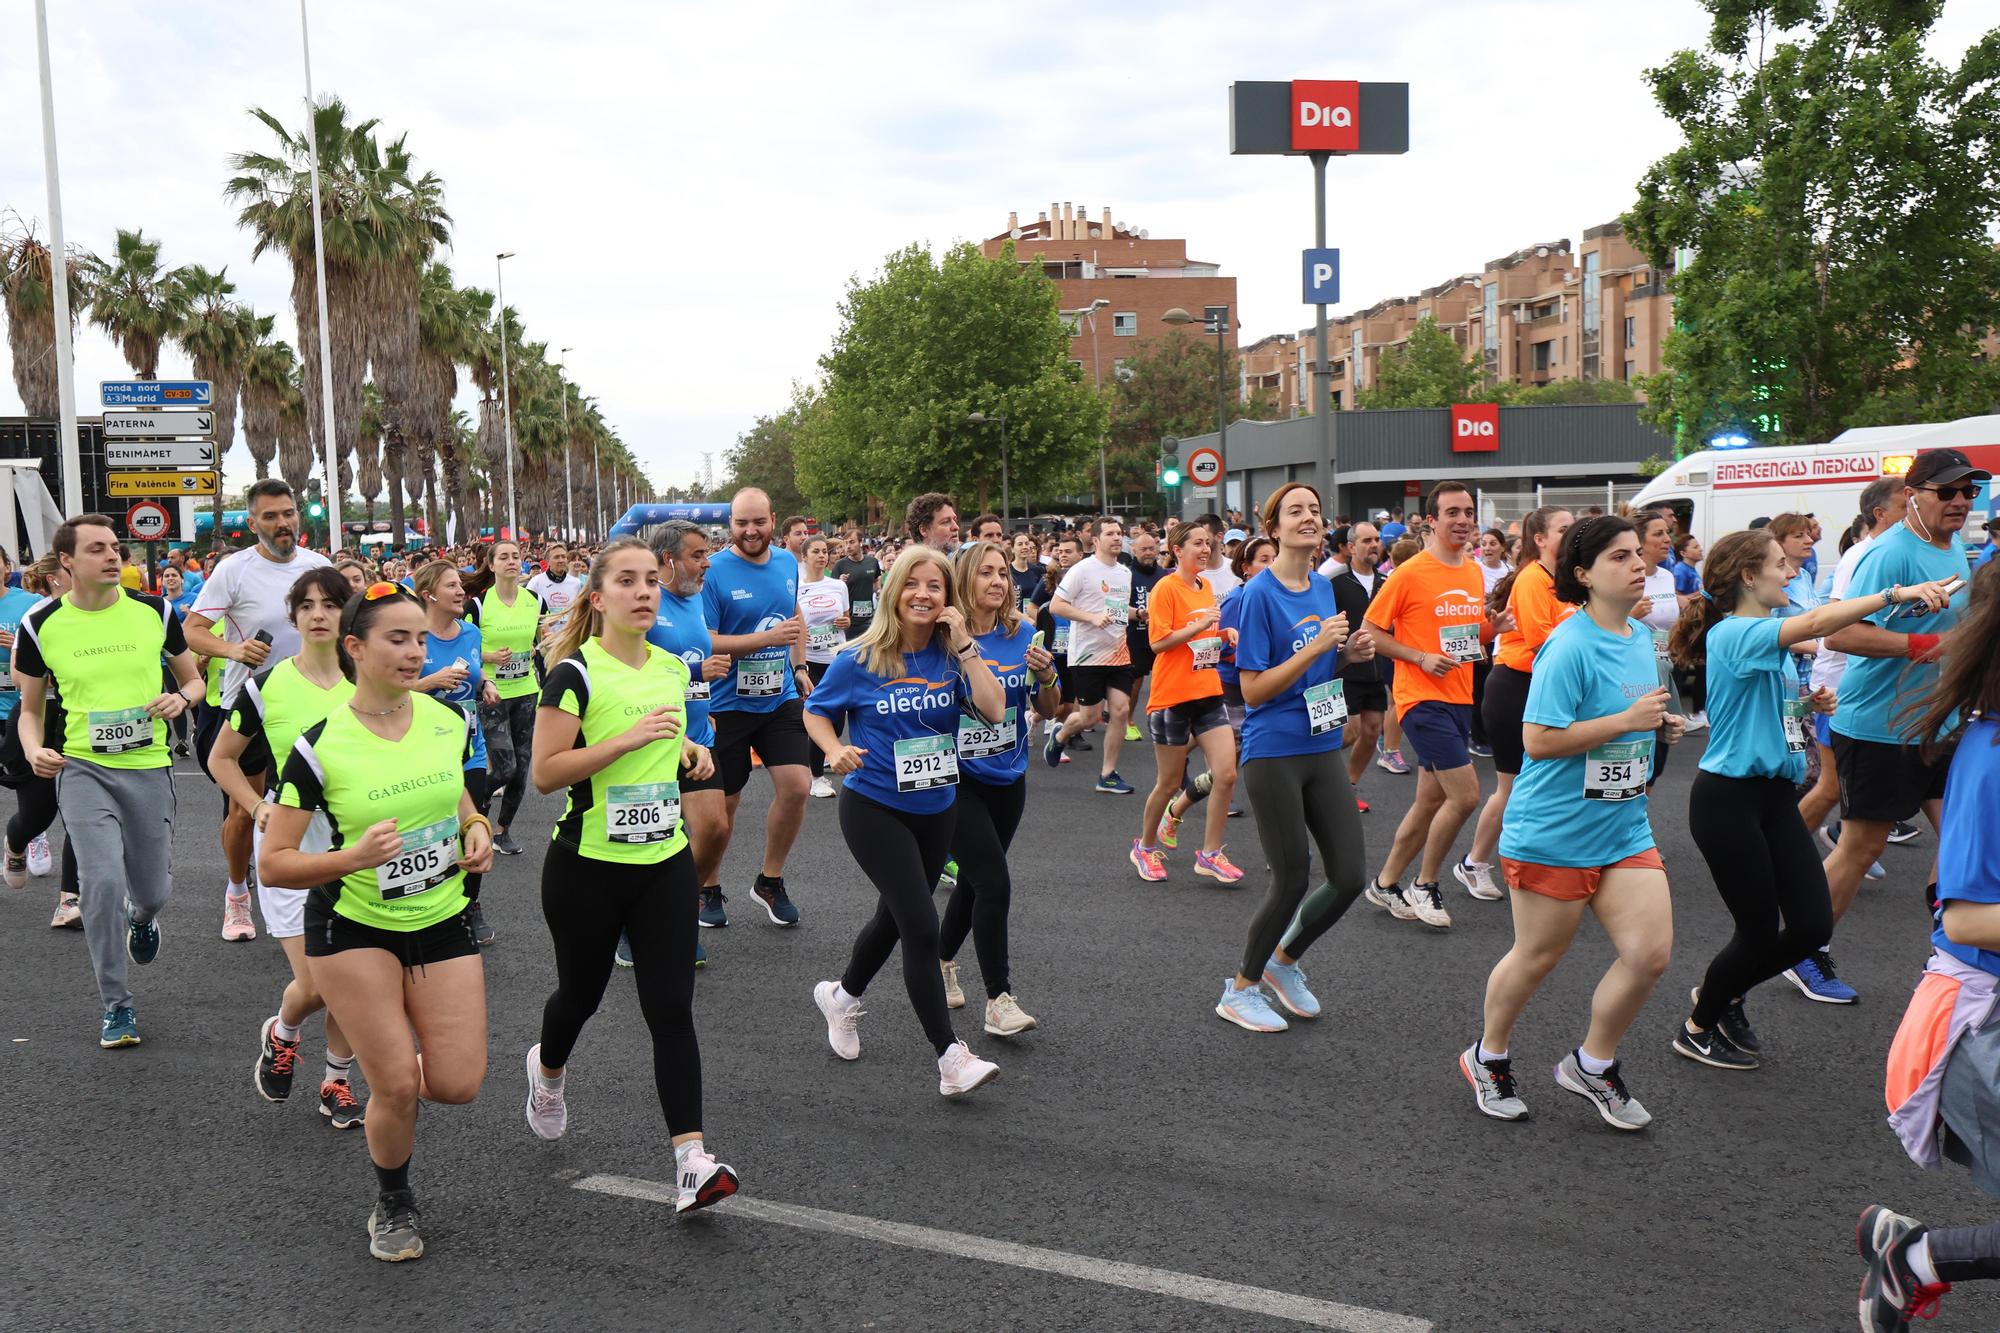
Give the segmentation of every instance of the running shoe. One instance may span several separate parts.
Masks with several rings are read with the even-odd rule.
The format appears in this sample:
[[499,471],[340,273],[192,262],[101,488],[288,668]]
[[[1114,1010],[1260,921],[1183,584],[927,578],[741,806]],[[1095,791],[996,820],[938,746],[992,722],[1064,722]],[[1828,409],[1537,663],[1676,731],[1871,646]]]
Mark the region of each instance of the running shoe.
[[417,1226],[419,1215],[412,1190],[386,1191],[378,1197],[368,1221],[369,1251],[374,1258],[388,1262],[399,1262],[423,1257],[424,1244]]
[[1127,857],[1137,870],[1140,878],[1148,882],[1163,882],[1168,876],[1163,855],[1157,848],[1148,848],[1136,838]]
[[1737,1048],[1718,1027],[1701,1033],[1692,1032],[1685,1022],[1677,1024],[1671,1043],[1672,1049],[1684,1057],[1713,1068],[1736,1071],[1756,1070],[1761,1065],[1755,1055]]
[[1115,771],[1101,776],[1094,788],[1098,793],[1126,795],[1134,793],[1135,789]]
[[955,961],[941,960],[940,965],[947,1007],[951,1009],[960,1009],[965,1006],[966,1000],[959,980],[958,965]]
[[493,846],[496,853],[507,856],[516,856],[522,854],[522,849],[512,837],[510,831],[503,829],[493,837]]
[[1831,856],[1837,843],[1837,836],[1825,824],[1815,830],[1816,839],[1821,849],[1823,856]]
[[538,1041],[527,1053],[525,1064],[528,1088],[524,1111],[528,1123],[537,1136],[547,1141],[559,1140],[566,1130],[567,1114],[564,1080],[559,1079],[551,1088],[539,1072],[541,1046]]
[[984,1029],[987,1034],[998,1037],[1011,1037],[1038,1027],[1038,1020],[1021,1009],[1012,993],[1004,993],[987,1001]]
[[997,1065],[973,1055],[963,1040],[954,1042],[938,1060],[940,1094],[948,1098],[960,1097],[996,1079],[1000,1072]]
[[829,778],[822,774],[812,780],[809,791],[810,797],[822,799],[833,798],[837,793]]
[[1059,765],[1067,765],[1073,762],[1069,754],[1065,752],[1060,755],[1059,760]]
[[1899,819],[1894,824],[1887,840],[1892,844],[1905,844],[1921,836],[1921,829],[1913,823]]
[[1499,901],[1503,896],[1503,891],[1493,882],[1490,863],[1472,862],[1467,858],[1453,864],[1452,871],[1454,876],[1473,898],[1483,901]]
[[1829,952],[1821,950],[1782,973],[1806,998],[1818,1002],[1832,1004],[1852,1004],[1858,1001],[1858,991],[1837,978]]
[[1091,752],[1094,748],[1088,738],[1088,732],[1080,732],[1067,743],[1067,748],[1076,752]]
[[260,1031],[260,1055],[253,1071],[253,1079],[257,1092],[267,1101],[281,1103],[288,1099],[294,1079],[299,1043],[296,1039],[288,1041],[274,1036],[279,1016],[273,1015],[265,1020]]
[[695,969],[702,969],[706,967],[707,961],[705,946],[698,935],[697,937],[694,964]]
[[1461,1072],[1473,1089],[1477,1108],[1483,1114],[1495,1119],[1517,1121],[1528,1117],[1528,1108],[1518,1095],[1516,1081],[1511,1071],[1511,1060],[1505,1057],[1483,1062],[1478,1058],[1478,1046],[1476,1042],[1463,1052],[1458,1061]]
[[1699,710],[1686,717],[1684,725],[1684,732],[1691,733],[1706,729],[1710,725],[1705,710]]
[[1156,842],[1162,847],[1169,850],[1176,849],[1178,845],[1178,833],[1182,820],[1173,816],[1170,809],[1163,814],[1156,833]]
[[1284,1008],[1297,1018],[1310,1019],[1317,1017],[1321,1011],[1320,1003],[1308,988],[1302,968],[1296,964],[1282,964],[1274,954],[1268,961],[1262,975],[1262,981],[1270,986]]
[[1452,924],[1451,916],[1444,906],[1441,888],[1437,883],[1423,884],[1414,882],[1402,892],[1405,903],[1414,918],[1435,929],[1448,929]]
[[1924,1284],[1907,1261],[1909,1248],[1926,1233],[1923,1224],[1872,1203],[1860,1213],[1856,1230],[1856,1250],[1869,1265],[1858,1292],[1859,1325],[1865,1333],[1906,1333],[1911,1319],[1934,1319],[1942,1296],[1951,1290],[1951,1283]]
[[158,955],[161,939],[161,930],[157,920],[140,921],[133,914],[132,906],[128,900],[126,907],[128,925],[126,947],[129,959],[136,965],[146,965],[152,963]]
[[365,1110],[363,1104],[354,1094],[348,1080],[324,1080],[320,1086],[320,1113],[334,1130],[343,1131],[363,1125],[365,1121]]
[[1043,747],[1043,756],[1046,764],[1051,767],[1057,767],[1065,758],[1059,730],[1050,730]]
[[[1739,998],[1726,1006],[1716,1026],[1734,1047],[1755,1056],[1761,1051],[1761,1041],[1748,1021],[1743,1000]],[[1691,1002],[1699,1004],[1700,991],[1698,987],[1691,990],[1690,995]]]
[[813,999],[827,1021],[827,1039],[834,1052],[843,1060],[853,1060],[859,1057],[858,1019],[865,1013],[858,998],[840,999],[838,982],[829,980],[818,983],[813,990]]
[[734,1195],[739,1187],[738,1177],[731,1167],[718,1161],[698,1142],[694,1142],[677,1164],[677,1197],[675,1211],[677,1216],[708,1207]]
[[46,833],[41,833],[31,839],[26,850],[29,873],[36,876],[47,876],[53,868],[53,856]]
[[1370,813],[1371,807],[1367,801],[1356,796],[1356,805],[1358,813],[1365,814]]
[[1137,725],[1128,723],[1125,730],[1124,740],[1128,743],[1136,743],[1142,741],[1142,733]]
[[64,893],[59,895],[59,899],[50,923],[51,928],[81,928],[82,922],[79,897],[73,893]]
[[225,914],[220,937],[232,943],[256,939],[256,931],[251,912],[249,893],[238,895],[225,892]]
[[1385,750],[1376,760],[1377,766],[1384,771],[1398,775],[1407,775],[1411,770],[1400,748],[1392,750]]
[[771,924],[782,927],[796,926],[800,920],[800,913],[788,895],[783,878],[772,879],[760,874],[753,887],[753,894],[764,906]]
[[1488,745],[1477,742],[1470,742],[1467,747],[1470,754],[1476,757],[1489,759],[1493,757],[1493,749]]
[[1219,848],[1213,853],[1198,851],[1195,860],[1195,874],[1212,878],[1225,885],[1236,885],[1243,877],[1243,871],[1230,862],[1223,848]]
[[101,1026],[100,1047],[107,1049],[130,1046],[141,1044],[133,1008],[129,1005],[115,1007],[104,1012]]
[[944,890],[954,889],[958,883],[959,866],[954,858],[946,862],[939,876],[936,888]]
[[1406,901],[1400,887],[1396,885],[1383,886],[1377,881],[1372,880],[1362,895],[1370,904],[1389,912],[1396,920],[1413,920],[1417,915]]
[[[629,936],[621,931],[614,953],[614,961],[616,966],[628,969],[633,967],[634,963]],[[699,949],[699,938],[697,944]]]
[[[1838,841],[1839,833],[1839,826],[1837,822],[1831,825],[1824,825],[1815,831],[1824,854],[1830,856]],[[1875,881],[1883,880],[1887,874],[1879,861],[1872,861],[1864,872],[1865,878]]]
[[1222,995],[1215,1008],[1218,1016],[1248,1031],[1260,1033],[1274,1033],[1286,1031],[1289,1025],[1283,1016],[1273,1008],[1259,986],[1237,989],[1232,978],[1225,981]]
[[1555,1066],[1554,1075],[1560,1086],[1590,1101],[1607,1124],[1622,1131],[1637,1131],[1646,1127],[1653,1117],[1630,1095],[1622,1079],[1618,1062],[1614,1061],[1602,1075],[1591,1075],[1582,1069],[1574,1049]]
[[28,864],[25,852],[17,852],[10,846],[5,847],[4,860],[4,870],[0,870],[0,875],[4,875],[4,881],[9,888],[18,890],[26,886],[28,875]]
[[1886,872],[1879,861],[1873,861],[1864,873],[1866,878],[1873,881],[1880,881],[1886,877]]
[[725,905],[726,896],[720,887],[703,888],[700,895],[699,924],[706,928],[723,928],[729,924]]
[[466,919],[476,945],[481,948],[492,947],[496,938],[496,933],[484,916],[481,904],[475,901],[466,908]]

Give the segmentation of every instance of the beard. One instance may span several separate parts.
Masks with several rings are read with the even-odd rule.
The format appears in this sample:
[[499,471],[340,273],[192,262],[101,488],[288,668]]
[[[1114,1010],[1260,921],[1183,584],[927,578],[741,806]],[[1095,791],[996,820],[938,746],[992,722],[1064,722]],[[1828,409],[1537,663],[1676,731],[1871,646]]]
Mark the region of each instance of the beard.
[[770,547],[770,538],[767,534],[751,531],[734,535],[731,543],[744,555],[753,557],[764,553]]

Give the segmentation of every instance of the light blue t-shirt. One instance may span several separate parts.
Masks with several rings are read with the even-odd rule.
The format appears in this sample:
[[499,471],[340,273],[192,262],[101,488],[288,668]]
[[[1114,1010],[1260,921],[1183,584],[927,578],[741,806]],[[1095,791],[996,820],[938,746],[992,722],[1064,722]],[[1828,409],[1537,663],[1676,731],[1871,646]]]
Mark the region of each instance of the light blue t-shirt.
[[[0,628],[11,634],[18,633],[20,624],[30,609],[43,599],[40,595],[18,588],[9,588],[0,597]],[[14,686],[11,674],[12,648],[0,648],[0,719],[11,719],[20,701],[19,690]]]
[[[1294,592],[1267,569],[1245,583],[1229,601],[1236,607],[1236,665],[1239,670],[1264,671],[1281,665],[1318,637],[1325,623],[1339,612],[1331,581],[1311,572],[1304,592]],[[1263,704],[1248,707],[1243,727],[1243,760],[1323,753],[1341,748],[1346,702],[1338,677],[1338,649],[1316,658],[1284,692]]]
[[[1905,739],[1895,731],[1894,717],[1908,701],[1932,690],[1941,667],[1939,663],[1914,663],[1905,658],[1877,658],[1849,654],[1831,730],[1848,738],[1899,745]],[[1908,585],[1953,577],[1968,578],[1969,568],[1965,547],[1955,533],[1949,549],[1941,550],[1922,540],[1902,522],[1876,538],[1858,560],[1846,589],[1846,598],[1868,597],[1896,585]],[[1901,633],[1940,634],[1954,627],[1969,601],[1969,582],[1941,613],[1889,616],[1905,608],[1884,608],[1865,621]]]
[[[2000,824],[1991,815],[2000,802],[2000,720],[1975,715],[1961,735],[1950,763],[1943,801],[1937,857],[1937,885],[1939,900],[1984,903],[2000,902]],[[1940,922],[1931,939],[1935,946],[1969,965],[2000,976],[2000,953],[1948,941]]]
[[1792,651],[1780,646],[1783,617],[1728,616],[1710,628],[1706,637],[1706,697],[1710,726],[1707,747],[1698,767],[1725,778],[1783,778],[1796,783],[1805,780],[1809,704],[1798,695]]
[[654,626],[646,633],[648,642],[680,657],[688,669],[690,678],[685,699],[686,716],[684,725],[686,738],[699,746],[712,746],[715,740],[710,714],[711,683],[702,678],[702,663],[712,652],[712,638],[704,619],[703,607],[696,597],[677,597],[663,589]]
[[487,767],[487,750],[477,706],[483,679],[483,641],[480,628],[460,619],[456,636],[446,640],[434,634],[426,634],[423,674],[432,675],[457,662],[469,668],[465,681],[455,689],[430,690],[431,696],[455,708],[468,719],[472,740],[465,766],[468,770]]
[[[1608,866],[1655,846],[1648,818],[1647,782],[1651,775],[1654,732],[1627,732],[1584,753],[1553,759],[1526,758],[1506,806],[1500,854],[1513,860],[1557,867],[1592,868]],[[1536,656],[1523,722],[1554,728],[1621,713],[1640,697],[1660,687],[1651,631],[1638,621],[1627,621],[1625,636],[1605,631],[1586,612],[1566,617],[1547,638]]]
[[[784,549],[772,546],[762,564],[746,560],[732,548],[713,554],[702,592],[703,617],[713,633],[730,637],[768,631],[797,612],[798,572],[796,559]],[[779,645],[733,658],[731,674],[710,684],[710,712],[769,713],[796,696],[790,645]]]
[[990,725],[968,715],[960,718],[958,741],[960,760],[965,776],[991,786],[1008,786],[1023,778],[1027,769],[1029,736],[1026,731],[1030,702],[1039,689],[1024,659],[1035,632],[1033,625],[1023,618],[1010,637],[999,626],[975,639],[983,659],[1001,684],[1005,698],[1003,716]]
[[839,651],[804,706],[807,710],[838,724],[845,719],[848,743],[867,752],[860,767],[844,779],[845,788],[886,806],[916,814],[936,814],[950,808],[956,796],[958,765],[956,742],[963,695],[958,665],[944,648],[935,644],[919,653],[903,655],[903,673],[892,679],[870,673],[852,646]]

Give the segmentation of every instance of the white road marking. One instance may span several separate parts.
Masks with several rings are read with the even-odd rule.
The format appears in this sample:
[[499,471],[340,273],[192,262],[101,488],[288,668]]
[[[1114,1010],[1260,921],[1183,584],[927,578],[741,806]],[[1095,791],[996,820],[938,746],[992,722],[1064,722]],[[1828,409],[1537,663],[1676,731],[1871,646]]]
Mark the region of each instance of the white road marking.
[[[1430,1321],[1373,1309],[1310,1298],[1192,1275],[960,1233],[801,1206],[738,1196],[720,1205],[721,1214],[837,1234],[1063,1276],[1237,1310],[1345,1333],[1432,1333]],[[577,1189],[664,1204],[674,1203],[677,1191],[671,1185],[615,1175],[591,1175],[573,1183]]]

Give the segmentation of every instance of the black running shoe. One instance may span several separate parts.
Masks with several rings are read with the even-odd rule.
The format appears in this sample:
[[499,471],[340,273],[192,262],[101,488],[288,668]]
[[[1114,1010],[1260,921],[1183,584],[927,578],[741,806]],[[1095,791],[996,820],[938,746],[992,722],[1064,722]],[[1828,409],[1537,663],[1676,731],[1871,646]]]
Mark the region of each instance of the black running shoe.
[[796,926],[800,919],[800,913],[788,895],[783,878],[773,879],[759,874],[753,888],[753,895],[765,906],[768,917],[772,924],[782,927]]
[[472,932],[475,943],[482,948],[489,947],[494,943],[496,936],[495,932],[485,919],[480,904],[476,902],[469,906],[466,913],[468,925]]
[[511,831],[503,830],[494,836],[493,843],[495,851],[499,854],[509,856],[516,856],[522,854],[522,849],[511,836]]
[[1079,733],[1067,742],[1067,748],[1074,752],[1088,752],[1094,750],[1093,746],[1085,733]]
[[1761,1041],[1753,1027],[1749,1023],[1742,999],[1738,999],[1725,1007],[1717,1026],[1728,1041],[1742,1051],[1756,1056],[1761,1050]]
[[419,1213],[415,1205],[413,1191],[405,1189],[385,1192],[379,1196],[369,1218],[370,1252],[373,1257],[390,1263],[423,1257],[424,1244],[417,1227]]
[[1916,825],[1908,821],[1898,820],[1894,824],[1887,840],[1893,844],[1902,844],[1910,842],[1921,835],[1921,829]]
[[294,1078],[299,1044],[297,1040],[285,1041],[276,1037],[274,1031],[278,1019],[275,1015],[266,1019],[260,1034],[260,1056],[254,1071],[254,1081],[258,1092],[267,1101],[282,1102],[288,1099]]
[[1701,1033],[1690,1032],[1684,1022],[1677,1025],[1671,1044],[1675,1052],[1704,1065],[1723,1070],[1746,1071],[1757,1069],[1760,1063],[1756,1056],[1737,1048],[1718,1027]]
[[354,1095],[348,1080],[327,1080],[322,1082],[320,1089],[320,1112],[334,1130],[346,1130],[365,1124],[364,1104]]
[[1860,1327],[1867,1333],[1906,1333],[1912,1318],[1930,1319],[1935,1316],[1941,1297],[1951,1290],[1951,1283],[1922,1284],[1906,1259],[1909,1246],[1926,1234],[1922,1224],[1877,1205],[1870,1205],[1861,1212],[1856,1229],[1856,1249],[1869,1266],[1858,1292]]

